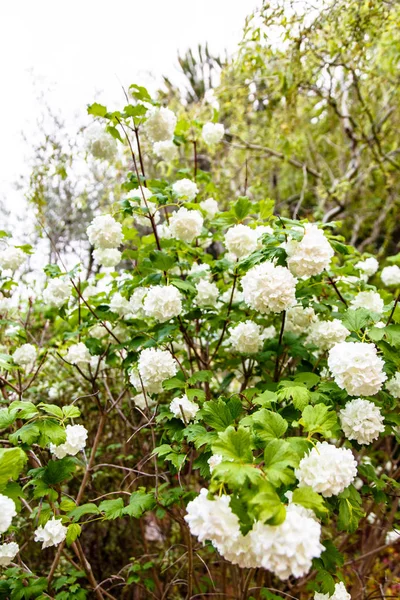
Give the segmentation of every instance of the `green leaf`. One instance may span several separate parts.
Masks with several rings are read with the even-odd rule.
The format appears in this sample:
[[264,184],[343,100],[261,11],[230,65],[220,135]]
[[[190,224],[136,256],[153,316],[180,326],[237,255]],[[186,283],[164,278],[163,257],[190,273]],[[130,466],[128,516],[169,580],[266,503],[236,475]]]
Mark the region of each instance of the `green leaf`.
[[60,460],[49,460],[49,461],[43,472],[42,478],[45,483],[49,485],[55,485],[65,481],[70,478],[72,474],[75,470],[76,464],[74,460],[70,457],[65,457]]
[[240,221],[244,220],[247,215],[250,214],[252,208],[252,204],[250,200],[246,197],[239,197],[237,201],[235,202],[234,207],[234,211],[237,218]]
[[89,115],[91,115],[97,117],[104,117],[107,113],[107,108],[104,106],[98,103],[93,103],[92,105],[88,105],[87,111]]
[[13,444],[17,444],[19,439],[24,443],[30,445],[34,443],[38,438],[40,434],[38,426],[34,423],[27,423],[15,432],[13,434],[9,435],[9,439]]
[[338,495],[339,503],[339,516],[337,525],[339,530],[353,533],[357,530],[360,519],[365,516],[362,506],[361,496],[352,484],[341,493]]
[[306,508],[313,510],[318,516],[322,516],[326,514],[328,510],[325,504],[323,497],[317,493],[310,487],[302,487],[294,490],[292,498],[292,502],[300,505]]
[[38,427],[40,435],[38,442],[42,447],[45,447],[52,443],[56,445],[59,445],[65,442],[66,437],[66,433],[64,428],[60,426],[57,422],[51,419],[36,420],[36,426]]
[[242,427],[239,427],[236,431],[233,426],[229,426],[226,431],[218,433],[218,440],[215,441],[212,447],[214,454],[221,454],[224,458],[229,460],[232,459],[244,462],[251,463],[253,462],[253,457],[252,450],[253,446],[250,432]]
[[167,391],[169,390],[180,389],[184,389],[186,386],[186,381],[178,376],[175,376],[171,378],[164,381],[163,382],[163,389]]
[[14,401],[9,406],[10,410],[14,411],[18,411],[18,418],[23,419],[30,419],[34,417],[38,414],[38,410],[36,406],[32,402],[24,401]]
[[310,389],[318,384],[320,380],[320,376],[314,373],[310,372],[303,372],[295,375],[294,380],[296,382],[302,383],[304,385],[309,389]]
[[278,495],[272,486],[272,485],[267,482],[263,482],[262,486],[260,486],[260,491],[253,496],[249,502],[252,507],[258,519],[264,523],[276,518],[281,513],[282,509],[285,509]]
[[188,380],[189,385],[194,385],[199,382],[208,382],[212,379],[213,373],[212,371],[208,370],[202,370],[195,372]]
[[69,517],[73,519],[75,522],[80,520],[81,517],[88,514],[101,514],[100,510],[99,509],[96,504],[92,503],[86,503],[76,508],[69,513]]
[[282,484],[287,485],[291,483],[295,480],[294,472],[290,467],[297,467],[299,463],[299,457],[294,451],[289,443],[283,440],[272,440],[266,446],[264,454],[264,459],[265,465],[264,469],[267,475],[268,479],[274,486],[278,486]]
[[323,542],[325,549],[320,557],[327,571],[332,571],[330,572],[336,573],[338,569],[342,567],[344,563],[344,556],[329,539]]
[[27,460],[27,457],[24,451],[20,448],[10,448],[8,449],[0,449],[0,486],[4,485],[11,479],[17,479],[22,471]]
[[61,408],[56,405],[52,404],[39,403],[38,406],[39,407],[45,412],[50,415],[55,416],[61,419],[63,418],[63,412]]
[[326,437],[331,437],[333,431],[337,426],[337,416],[335,412],[331,410],[325,405],[320,403],[314,406],[306,406],[302,413],[302,416],[299,422],[304,428],[307,431],[311,434],[320,433]]
[[359,308],[355,310],[351,309],[348,310],[341,316],[343,325],[350,331],[358,332],[369,324],[373,323],[373,319],[370,311],[364,308]]
[[155,505],[155,501],[153,493],[146,493],[143,488],[131,494],[129,505],[124,508],[124,514],[128,515],[135,518],[140,518],[144,512],[148,511],[153,509]]
[[[236,403],[230,403],[224,402],[221,398],[216,401],[212,400],[204,403],[201,414],[206,424],[218,431],[224,431],[229,426],[233,424],[237,416],[238,416]],[[240,404],[240,412],[242,409],[241,402]]]
[[279,383],[279,388],[277,393],[280,401],[285,400],[292,400],[294,405],[297,410],[303,410],[309,403],[311,399],[311,395],[309,391],[305,385],[299,381],[283,381]]
[[260,217],[262,220],[267,219],[272,216],[274,209],[275,205],[275,201],[270,198],[266,198],[268,199],[262,200],[259,203],[259,213]]
[[75,405],[71,405],[69,406],[65,406],[62,408],[62,412],[65,418],[74,419],[79,417],[81,413],[78,407],[74,406]]
[[138,84],[131,84],[129,87],[130,94],[135,98],[142,101],[148,102],[152,102],[151,96],[145,87],[137,85]]
[[276,393],[268,390],[265,390],[263,393],[252,398],[252,403],[260,406],[268,408],[270,407],[272,403],[276,403],[278,401],[278,397]]
[[122,497],[117,499],[109,500],[105,500],[100,503],[99,508],[100,511],[105,513],[105,520],[113,520],[120,517],[124,514],[124,503]]
[[150,253],[149,257],[151,261],[153,268],[163,271],[167,271],[173,267],[176,263],[176,259],[162,251],[154,250]]
[[243,464],[236,462],[222,462],[213,469],[213,477],[224,482],[233,487],[240,487],[245,485],[249,481],[254,484],[259,483],[262,478],[262,472],[254,466],[247,464]]
[[69,512],[73,510],[76,506],[75,502],[69,498],[65,497],[64,496],[60,503],[60,510],[64,512]]
[[0,429],[5,429],[12,425],[16,419],[16,414],[11,412],[8,408],[2,408],[4,409],[0,409]]
[[274,439],[281,438],[285,433],[288,427],[287,421],[279,414],[266,409],[261,409],[241,421],[247,425],[248,423],[252,424],[253,429],[258,438],[266,442]]
[[74,523],[69,525],[67,529],[66,540],[67,546],[71,546],[72,543],[80,536],[81,532],[81,527],[78,523]]

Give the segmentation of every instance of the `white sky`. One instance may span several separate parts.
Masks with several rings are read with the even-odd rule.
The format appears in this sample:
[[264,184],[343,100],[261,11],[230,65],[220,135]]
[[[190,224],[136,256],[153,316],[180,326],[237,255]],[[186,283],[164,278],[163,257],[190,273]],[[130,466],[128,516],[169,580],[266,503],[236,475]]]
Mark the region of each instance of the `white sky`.
[[0,75],[1,79],[0,110],[2,125],[0,137],[0,197],[5,198],[7,207],[15,213],[22,213],[25,209],[22,193],[13,190],[13,183],[28,170],[29,145],[22,140],[21,131],[34,138],[36,122],[42,110],[37,99],[43,93],[46,102],[65,117],[67,122],[86,113],[86,105],[96,99],[110,105],[122,102],[120,82],[127,86],[131,83],[140,83],[154,89],[164,73],[173,79],[178,77],[177,52],[207,41],[211,51],[222,53],[226,48],[231,54],[240,40],[245,17],[260,3],[256,0],[69,0],[0,0]]

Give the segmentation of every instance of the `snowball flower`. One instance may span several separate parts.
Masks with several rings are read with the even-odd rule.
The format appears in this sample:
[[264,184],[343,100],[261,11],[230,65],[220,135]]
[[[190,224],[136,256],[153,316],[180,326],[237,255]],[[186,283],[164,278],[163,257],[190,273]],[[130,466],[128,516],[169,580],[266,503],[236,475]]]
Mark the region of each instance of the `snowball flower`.
[[400,268],[396,265],[384,267],[381,273],[381,280],[385,286],[396,286],[400,284]]
[[294,306],[294,307],[288,309],[286,314],[285,327],[285,331],[294,333],[299,335],[304,334],[308,331],[312,323],[316,321],[316,316],[313,308],[311,307]]
[[218,204],[212,197],[200,202],[199,205],[202,210],[206,212],[206,217],[210,219],[213,219],[215,215],[219,212],[219,208]]
[[172,238],[172,234],[170,230],[169,225],[166,223],[162,223],[158,225],[157,224],[156,230],[157,228],[157,232],[159,239],[170,239]]
[[72,283],[62,279],[56,278],[51,280],[50,280],[46,288],[43,292],[43,299],[46,304],[59,308],[65,304],[69,299],[71,295],[72,291]]
[[144,300],[143,304],[145,315],[155,319],[161,323],[163,323],[179,315],[182,311],[182,296],[176,287],[172,285],[163,286],[159,285],[150,288]]
[[169,406],[170,411],[173,413],[176,418],[180,418],[183,422],[184,421],[188,422],[194,419],[199,409],[200,408],[198,404],[189,400],[186,395],[181,396],[183,397],[173,399]]
[[190,270],[188,273],[189,277],[193,276],[202,277],[210,277],[211,273],[211,268],[209,264],[205,263],[193,263]]
[[172,185],[172,189],[175,194],[178,198],[185,197],[190,201],[195,198],[199,191],[196,183],[186,178],[179,180]]
[[262,314],[267,314],[271,312],[278,313],[291,307],[296,303],[295,291],[297,281],[286,267],[276,266],[271,261],[267,261],[250,269],[241,281],[245,302],[252,308]]
[[334,253],[333,249],[322,231],[315,224],[306,224],[304,228],[304,235],[301,241],[290,240],[285,246],[286,251],[288,255],[287,263],[290,270],[294,275],[305,278],[321,274],[323,270],[328,268]]
[[7,496],[0,494],[0,533],[4,533],[8,530],[11,525],[12,519],[16,514],[16,508],[15,504],[13,500]]
[[115,220],[110,214],[95,217],[87,229],[87,233],[89,241],[95,247],[103,249],[110,248],[115,248],[119,246],[123,240],[122,225]]
[[258,236],[256,230],[242,224],[238,224],[230,228],[225,235],[225,245],[228,250],[235,258],[240,259],[246,257],[257,249],[257,244]]
[[145,315],[144,310],[143,301],[145,297],[149,290],[148,288],[139,287],[134,290],[132,295],[129,300],[129,318],[141,318]]
[[333,595],[320,593],[316,592],[314,595],[314,600],[351,600],[351,595],[347,591],[345,586],[343,582],[335,583],[335,589]]
[[161,141],[154,143],[153,148],[155,155],[165,161],[169,162],[177,158],[178,154],[178,147],[174,144],[172,140],[164,140],[166,141]]
[[195,286],[197,294],[195,298],[196,304],[200,307],[211,306],[215,306],[219,293],[218,288],[216,284],[205,279],[201,279]]
[[400,398],[400,372],[396,372],[392,378],[387,382],[385,386],[389,393],[395,398]]
[[61,519],[57,519],[54,517],[46,523],[44,527],[41,526],[35,530],[34,535],[35,535],[34,540],[37,542],[43,542],[42,549],[49,547],[58,545],[65,540],[67,532],[67,527],[63,526]]
[[130,311],[130,306],[129,301],[125,298],[118,292],[112,296],[109,306],[111,311],[116,313],[122,317],[128,315]]
[[235,351],[243,353],[255,353],[259,351],[263,344],[261,337],[260,326],[252,321],[248,319],[247,321],[240,323],[235,327],[229,329],[230,337],[229,341]]
[[202,135],[204,142],[208,145],[212,145],[216,144],[221,141],[225,133],[225,129],[223,124],[208,122],[203,126],[202,131]]
[[85,448],[88,433],[85,427],[81,425],[66,425],[66,441],[58,446],[50,443],[50,450],[57,458],[61,459],[68,455],[75,456],[77,453]]
[[31,344],[27,343],[17,348],[13,354],[13,360],[16,364],[20,366],[30,367],[35,363],[37,356],[37,351],[35,346]]
[[268,340],[269,339],[273,339],[277,334],[276,328],[272,325],[271,326],[264,328],[264,329],[261,333],[260,337],[262,341]]
[[83,342],[78,343],[73,345],[69,347],[65,359],[66,361],[75,365],[82,366],[87,365],[85,364],[90,363],[91,357],[89,350]]
[[295,475],[299,482],[299,487],[309,486],[316,492],[321,494],[325,497],[330,497],[339,494],[351,484],[357,475],[357,464],[350,449],[342,448],[337,447],[325,441],[323,442],[317,442],[316,446],[309,451],[301,460],[297,469],[295,469]]
[[88,140],[88,149],[94,157],[101,160],[105,160],[112,161],[117,153],[117,149],[116,140],[109,134],[105,132],[100,129],[93,132],[90,136]]
[[373,257],[369,257],[363,261],[359,261],[354,265],[356,269],[358,269],[363,272],[363,274],[369,277],[373,276],[377,271],[379,267],[379,264],[377,260]]
[[146,121],[143,127],[144,130],[149,139],[153,142],[160,142],[170,140],[173,138],[175,127],[176,127],[177,119],[174,113],[170,109],[163,107],[151,107],[146,114]]
[[0,252],[0,268],[5,270],[6,269],[10,269],[14,271],[20,267],[26,260],[27,256],[20,248],[10,246]]
[[121,252],[117,249],[113,248],[108,248],[104,249],[98,248],[93,251],[93,257],[97,263],[102,265],[107,268],[108,267],[113,267],[118,264],[121,260],[121,256],[122,256]]
[[136,214],[134,216],[136,222],[141,226],[146,227],[151,225],[150,218],[149,214],[153,217],[153,221],[157,224],[160,220],[160,215],[157,209],[157,205],[149,200],[154,194],[147,188],[142,186],[139,188],[135,188],[130,191],[134,199],[138,202],[138,206],[142,209],[146,210],[146,213],[141,216]]
[[17,543],[13,542],[8,543],[0,544],[0,566],[6,567],[10,564],[15,557],[19,551],[19,547]]
[[336,344],[344,341],[350,334],[349,330],[343,325],[341,321],[337,319],[333,319],[332,321],[318,321],[311,324],[307,338],[307,343],[315,345],[322,352],[331,349]]
[[346,437],[351,440],[354,439],[360,444],[369,444],[374,440],[378,438],[380,433],[385,429],[383,424],[384,418],[379,408],[372,402],[359,398],[347,402],[344,408],[339,411],[339,416],[342,429]]
[[[177,373],[177,364],[175,360],[168,351],[152,348],[148,348],[143,350],[140,354],[138,362],[138,370],[145,390],[150,393],[159,393],[163,391],[162,384],[163,381],[172,377]],[[141,389],[140,385],[137,389]]]
[[364,308],[374,312],[381,314],[384,308],[384,302],[379,294],[380,293],[371,290],[359,292],[351,301],[350,304],[351,309]]
[[[132,399],[135,405],[136,406],[142,410],[153,407],[156,403],[153,399],[148,396],[144,397],[146,396],[141,392],[133,397]],[[136,375],[137,379],[138,377],[137,372]],[[140,388],[140,382],[139,384],[139,390]],[[132,373],[131,375],[131,376],[133,380]]]
[[222,455],[218,454],[214,454],[207,460],[208,466],[209,464],[210,472],[212,473],[215,467],[219,465],[222,461],[223,459]]
[[321,525],[316,519],[310,516],[296,504],[288,504],[285,521],[278,526],[266,525],[261,522],[257,522],[249,533],[251,539],[253,551],[259,565],[275,574],[279,579],[284,580],[291,576],[300,577],[308,573],[311,568],[313,558],[319,557],[325,548],[320,542],[321,530]]
[[383,370],[384,362],[377,354],[376,348],[373,344],[352,342],[342,342],[337,344],[330,350],[328,358],[328,366],[333,376],[336,383],[341,389],[345,389],[350,396],[368,396],[378,393],[387,377]]
[[174,212],[171,217],[169,226],[171,234],[175,238],[185,242],[190,243],[201,234],[203,223],[203,218],[200,212],[196,210],[189,210],[183,207],[181,207],[178,211]]

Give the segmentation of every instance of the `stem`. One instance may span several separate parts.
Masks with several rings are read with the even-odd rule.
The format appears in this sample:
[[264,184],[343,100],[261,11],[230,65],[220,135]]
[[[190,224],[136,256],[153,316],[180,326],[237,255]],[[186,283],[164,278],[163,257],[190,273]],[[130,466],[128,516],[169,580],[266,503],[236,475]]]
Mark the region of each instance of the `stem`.
[[387,327],[389,325],[393,317],[395,310],[400,299],[400,293],[398,293],[396,298],[395,301],[394,305],[392,309],[386,324]]
[[340,300],[346,307],[347,309],[348,305],[346,301],[341,294],[336,284],[333,279],[329,276],[328,275],[328,280],[333,287]]
[[235,272],[234,276],[232,289],[228,307],[227,316],[225,321],[223,327],[221,334],[214,352],[211,358],[211,360],[213,360],[223,340],[226,330],[228,322],[229,315],[232,307],[234,294],[236,286],[236,283],[238,276]]
[[279,352],[282,342],[283,335],[284,331],[286,316],[286,311],[283,311],[282,315],[282,319],[279,338],[277,352],[277,353],[274,376],[274,381],[277,382],[279,378]]

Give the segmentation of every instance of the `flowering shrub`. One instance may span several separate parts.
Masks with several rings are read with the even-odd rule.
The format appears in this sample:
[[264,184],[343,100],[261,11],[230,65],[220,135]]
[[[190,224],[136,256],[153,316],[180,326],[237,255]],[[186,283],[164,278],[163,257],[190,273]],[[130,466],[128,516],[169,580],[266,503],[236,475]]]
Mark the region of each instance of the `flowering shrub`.
[[[122,187],[126,197],[107,214],[96,216],[86,232],[99,268],[94,278],[84,281],[84,264],[67,271],[62,261],[45,267],[47,283],[27,300],[19,296],[21,255],[7,246],[2,252],[2,299],[0,311],[5,330],[0,364],[2,448],[0,452],[0,565],[6,569],[0,580],[0,598],[191,598],[217,595],[238,598],[292,598],[364,598],[364,582],[379,553],[398,542],[398,465],[400,373],[400,316],[396,272],[346,245],[330,222],[324,225],[280,218],[270,200],[220,197],[210,175],[197,164],[197,143],[209,151],[224,138],[224,128],[216,123],[187,123],[153,102],[145,89],[132,85],[133,100],[122,112],[111,112],[95,103],[88,112],[104,121],[108,132],[131,149],[132,169]],[[168,178],[146,176],[146,167],[154,173],[169,161]],[[192,170],[183,162],[194,145]],[[162,166],[150,158],[150,145]]]

